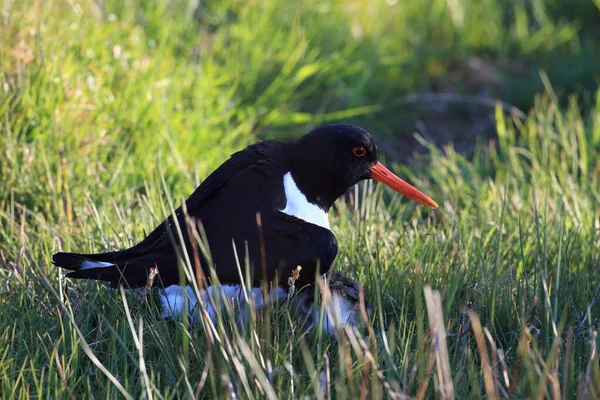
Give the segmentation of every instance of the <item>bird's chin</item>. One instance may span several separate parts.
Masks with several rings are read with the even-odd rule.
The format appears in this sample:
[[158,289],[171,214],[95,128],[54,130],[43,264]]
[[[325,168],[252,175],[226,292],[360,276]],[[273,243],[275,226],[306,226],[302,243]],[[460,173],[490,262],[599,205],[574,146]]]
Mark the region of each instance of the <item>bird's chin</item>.
[[373,178],[373,174],[371,170],[371,166],[372,167],[376,164],[372,164],[374,165],[371,165],[367,168],[363,172],[361,176],[361,181],[364,180],[374,179]]

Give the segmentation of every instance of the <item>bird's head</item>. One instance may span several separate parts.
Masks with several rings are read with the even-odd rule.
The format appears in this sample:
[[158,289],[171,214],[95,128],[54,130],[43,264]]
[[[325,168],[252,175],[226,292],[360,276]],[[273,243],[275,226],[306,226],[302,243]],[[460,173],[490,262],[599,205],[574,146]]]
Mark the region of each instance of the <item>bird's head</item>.
[[337,124],[319,127],[294,142],[290,149],[291,153],[291,164],[290,169],[295,182],[310,202],[317,204],[326,211],[330,208],[334,201],[355,184],[365,179],[374,179],[385,184],[401,194],[418,203],[431,208],[438,208],[437,204],[427,196],[391,172],[378,161],[377,147],[371,135],[365,130],[357,126]]

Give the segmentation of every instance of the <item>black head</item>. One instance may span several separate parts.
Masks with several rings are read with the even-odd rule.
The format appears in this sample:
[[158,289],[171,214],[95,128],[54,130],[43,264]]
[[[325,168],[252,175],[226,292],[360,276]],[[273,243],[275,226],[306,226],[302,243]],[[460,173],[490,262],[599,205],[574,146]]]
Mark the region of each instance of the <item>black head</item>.
[[[437,204],[394,175],[378,162],[377,148],[373,139],[367,131],[357,126],[337,124],[319,127],[297,140],[290,148],[290,171],[298,187],[311,203],[317,204],[326,211],[330,208],[334,201],[355,184],[363,180],[372,178],[382,181],[396,190],[421,203],[432,207]],[[411,193],[410,188],[419,194]]]

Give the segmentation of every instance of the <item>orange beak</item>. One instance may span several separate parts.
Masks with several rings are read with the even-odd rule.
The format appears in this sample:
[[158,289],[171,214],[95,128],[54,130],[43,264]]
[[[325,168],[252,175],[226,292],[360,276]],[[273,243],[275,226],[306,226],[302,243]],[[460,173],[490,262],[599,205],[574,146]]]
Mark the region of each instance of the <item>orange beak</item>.
[[394,174],[378,161],[375,165],[370,168],[372,174],[372,178],[387,185],[399,193],[418,203],[433,209],[438,208],[438,204],[421,192]]

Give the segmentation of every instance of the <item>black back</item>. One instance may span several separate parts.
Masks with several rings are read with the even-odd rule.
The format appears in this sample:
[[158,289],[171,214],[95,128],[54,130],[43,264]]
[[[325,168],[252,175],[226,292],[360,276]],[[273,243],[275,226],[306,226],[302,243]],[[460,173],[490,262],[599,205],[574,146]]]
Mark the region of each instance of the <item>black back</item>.
[[[204,181],[185,202],[188,214],[202,225],[208,239],[209,248],[219,281],[223,284],[240,282],[240,278],[232,243],[233,239],[242,267],[246,256],[246,243],[251,269],[252,284],[257,287],[263,279],[285,283],[291,272],[298,265],[302,266],[301,276],[295,285],[303,285],[312,282],[318,266],[321,272],[326,272],[330,267],[337,253],[337,242],[333,234],[328,230],[280,212],[286,204],[283,186],[283,174],[289,170],[286,154],[290,144],[272,141],[263,141],[235,154]],[[78,269],[75,264],[69,277],[104,280],[116,284],[123,279],[128,287],[138,287],[146,285],[150,267],[157,267],[163,286],[180,283],[176,247],[180,246],[172,215],[136,246],[126,250],[94,255],[81,255],[80,261],[88,259],[115,263],[119,268]],[[174,213],[181,228],[185,246],[192,259],[193,251],[186,226],[183,209],[179,207]],[[262,272],[261,233],[266,255],[266,278]],[[56,264],[67,268],[63,253],[59,253],[53,258]],[[208,260],[200,253],[201,265],[204,273],[209,277]],[[262,228],[259,232],[256,216],[257,212],[261,214]]]
[[[238,284],[240,278],[232,242],[236,245],[237,253],[242,267],[246,256],[250,260],[252,286],[258,286],[263,279],[286,285],[292,270],[302,266],[297,286],[313,283],[317,269],[322,274],[328,271],[337,253],[337,241],[331,231],[280,212],[287,206],[282,177],[290,171],[299,189],[309,201],[328,211],[335,200],[357,182],[370,177],[370,167],[377,162],[377,149],[370,135],[363,129],[348,125],[332,125],[318,128],[294,142],[286,143],[274,141],[260,142],[234,154],[202,183],[184,203],[190,217],[204,229],[218,278],[222,284]],[[179,240],[175,230],[174,217],[170,216],[136,246],[122,251],[88,255],[71,253],[56,253],[52,259],[56,265],[72,270],[68,277],[104,280],[116,285],[123,279],[130,288],[146,285],[150,268],[157,266],[163,285],[180,284],[177,256],[185,248],[193,259],[195,240],[190,240],[182,207],[175,210],[175,217],[182,229],[183,241]],[[117,267],[81,268],[83,260],[94,260],[113,263]],[[200,252],[200,263],[205,275],[209,277],[208,260]],[[359,146],[366,152],[358,158],[352,151]],[[262,226],[260,230],[257,224],[257,213],[261,215]]]

